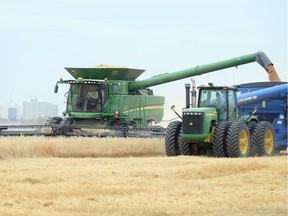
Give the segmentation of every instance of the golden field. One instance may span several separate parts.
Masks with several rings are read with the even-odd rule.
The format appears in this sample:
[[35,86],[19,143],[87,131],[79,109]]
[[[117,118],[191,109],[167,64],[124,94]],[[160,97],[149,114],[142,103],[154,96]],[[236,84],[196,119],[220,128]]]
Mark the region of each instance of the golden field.
[[105,139],[87,138],[74,138],[16,137],[0,137],[0,173],[1,177],[0,186],[0,215],[148,215],[157,216],[192,215],[287,215],[288,200],[287,193],[287,156],[241,158],[183,157],[165,157],[164,139],[139,139],[109,138]]

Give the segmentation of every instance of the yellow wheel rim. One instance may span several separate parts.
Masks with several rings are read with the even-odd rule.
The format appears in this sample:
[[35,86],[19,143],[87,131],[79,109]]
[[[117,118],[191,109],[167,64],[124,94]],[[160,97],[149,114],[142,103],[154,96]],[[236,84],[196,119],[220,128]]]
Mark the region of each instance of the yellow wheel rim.
[[271,154],[273,150],[274,142],[274,138],[273,134],[271,130],[267,130],[265,133],[264,139],[264,143],[265,149],[268,154]]
[[244,130],[242,130],[240,134],[239,141],[239,148],[242,155],[245,155],[247,153],[248,147],[248,135],[246,131]]

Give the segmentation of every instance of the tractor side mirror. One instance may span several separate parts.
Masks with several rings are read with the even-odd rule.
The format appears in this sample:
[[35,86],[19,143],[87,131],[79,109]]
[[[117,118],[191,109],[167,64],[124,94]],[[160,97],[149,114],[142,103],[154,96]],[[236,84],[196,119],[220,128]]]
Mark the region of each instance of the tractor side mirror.
[[58,91],[58,85],[56,84],[54,89],[54,93],[57,93]]

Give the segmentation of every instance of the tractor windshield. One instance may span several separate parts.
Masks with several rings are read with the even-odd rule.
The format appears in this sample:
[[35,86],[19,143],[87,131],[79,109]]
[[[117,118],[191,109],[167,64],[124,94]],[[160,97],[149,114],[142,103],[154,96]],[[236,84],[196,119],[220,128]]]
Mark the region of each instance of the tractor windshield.
[[199,98],[199,102],[198,106],[201,107],[215,107],[217,110],[218,116],[220,121],[234,120],[235,118],[236,99],[234,90],[224,89],[202,89],[200,92]]
[[103,107],[107,99],[107,86],[102,84],[72,84],[70,85],[69,96],[69,102],[71,106],[72,111],[77,112],[102,112]]

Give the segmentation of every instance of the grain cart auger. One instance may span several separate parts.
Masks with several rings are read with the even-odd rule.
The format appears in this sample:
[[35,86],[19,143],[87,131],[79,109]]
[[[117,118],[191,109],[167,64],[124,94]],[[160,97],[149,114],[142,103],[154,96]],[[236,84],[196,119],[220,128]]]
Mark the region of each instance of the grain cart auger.
[[[122,67],[114,67],[103,65],[93,68],[65,68],[75,79],[67,80],[60,79],[56,84],[54,92],[57,93],[59,84],[65,84],[69,85],[69,90],[66,95],[67,96],[66,109],[63,113],[64,117],[53,117],[47,120],[46,126],[51,126],[53,130],[53,134],[73,134],[73,130],[77,130],[85,128],[92,129],[107,129],[112,130],[120,128],[127,135],[129,131],[144,130],[163,133],[164,128],[160,128],[154,125],[161,122],[163,116],[164,100],[164,96],[155,96],[152,90],[148,88],[154,86],[182,79],[189,77],[208,73],[257,61],[269,74],[273,72],[273,64],[262,51],[256,53],[242,56],[205,65],[199,65],[195,67],[175,72],[162,74],[143,80],[136,80],[145,70]],[[6,129],[1,129],[0,135],[4,133]]]
[[189,155],[195,155],[208,154],[217,157],[245,157],[259,155],[273,156],[275,148],[275,134],[272,123],[265,121],[259,121],[254,115],[257,111],[256,109],[248,116],[239,119],[238,115],[236,91],[238,87],[216,86],[211,85],[198,87],[199,91],[198,108],[189,108],[189,99],[186,103],[186,108],[182,110],[182,121],[174,121],[169,124],[166,130],[165,139],[166,156]]

